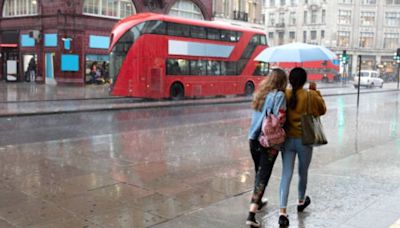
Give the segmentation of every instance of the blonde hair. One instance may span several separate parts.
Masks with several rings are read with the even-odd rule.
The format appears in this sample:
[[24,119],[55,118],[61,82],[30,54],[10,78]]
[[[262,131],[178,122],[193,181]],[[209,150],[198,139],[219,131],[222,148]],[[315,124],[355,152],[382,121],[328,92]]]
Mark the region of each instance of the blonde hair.
[[271,71],[270,75],[261,81],[254,95],[252,103],[252,108],[257,111],[261,111],[264,104],[265,100],[266,97],[269,92],[276,89],[279,91],[283,91],[286,89],[287,83],[287,77],[286,73],[282,69],[276,68]]

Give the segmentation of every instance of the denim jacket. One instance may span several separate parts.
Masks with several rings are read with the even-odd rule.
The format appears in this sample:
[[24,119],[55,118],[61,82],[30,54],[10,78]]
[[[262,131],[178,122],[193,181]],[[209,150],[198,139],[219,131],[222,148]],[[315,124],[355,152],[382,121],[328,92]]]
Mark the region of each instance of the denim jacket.
[[[272,110],[272,113],[280,119],[284,119],[285,117],[284,118],[286,111],[286,105],[285,94],[281,91],[274,90],[270,92],[269,92],[265,99],[261,112],[253,110],[251,123],[249,131],[248,138],[249,139],[253,140],[258,139],[259,136],[261,131],[261,127],[263,119],[267,112],[268,111]],[[274,107],[271,106],[273,105]]]

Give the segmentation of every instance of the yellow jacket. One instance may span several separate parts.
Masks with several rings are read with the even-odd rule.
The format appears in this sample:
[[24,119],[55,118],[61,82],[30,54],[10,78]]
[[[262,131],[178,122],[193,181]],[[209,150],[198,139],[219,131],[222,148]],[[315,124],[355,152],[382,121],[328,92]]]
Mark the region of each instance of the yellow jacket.
[[289,101],[292,93],[292,89],[286,89],[285,95],[288,107],[287,108],[287,113],[285,126],[287,137],[301,137],[301,116],[306,114],[307,96],[307,92],[309,92],[310,100],[309,105],[310,105],[309,109],[311,115],[312,113],[315,116],[320,116],[326,114],[326,108],[324,100],[321,95],[319,91],[315,90],[310,90],[300,89],[296,91],[297,99],[297,105],[294,110],[289,107]]

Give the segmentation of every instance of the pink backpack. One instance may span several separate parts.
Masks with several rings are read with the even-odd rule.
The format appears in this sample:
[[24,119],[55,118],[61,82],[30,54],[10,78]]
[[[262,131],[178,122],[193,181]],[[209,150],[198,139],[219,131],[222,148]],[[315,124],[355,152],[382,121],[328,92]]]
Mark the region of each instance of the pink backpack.
[[[276,117],[272,112],[272,108],[269,114],[267,110],[267,115],[265,116],[263,120],[261,129],[261,133],[259,137],[259,142],[264,148],[268,148],[273,147],[275,148],[280,146],[285,140],[285,136],[286,136],[284,129],[280,126],[280,122],[278,117]],[[274,107],[274,103],[273,101],[273,103],[272,107]],[[274,96],[274,100],[275,102],[275,96]]]

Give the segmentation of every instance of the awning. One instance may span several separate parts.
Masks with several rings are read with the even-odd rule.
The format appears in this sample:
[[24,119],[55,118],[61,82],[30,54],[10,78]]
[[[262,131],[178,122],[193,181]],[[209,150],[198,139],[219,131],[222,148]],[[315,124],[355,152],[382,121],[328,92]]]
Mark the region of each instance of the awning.
[[86,57],[86,61],[109,61],[109,55],[99,55],[91,54],[87,54]]
[[18,46],[18,44],[0,44],[0,47],[17,48]]

